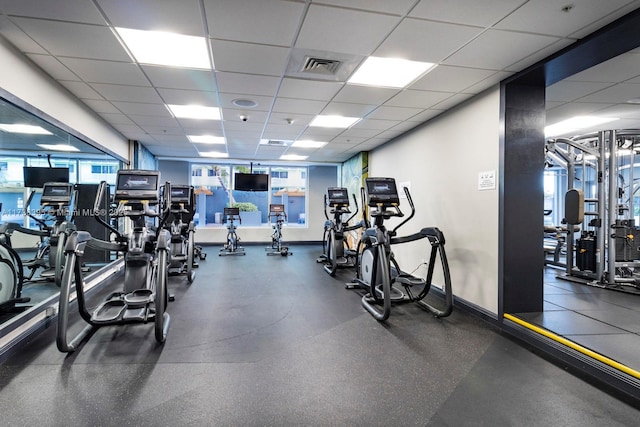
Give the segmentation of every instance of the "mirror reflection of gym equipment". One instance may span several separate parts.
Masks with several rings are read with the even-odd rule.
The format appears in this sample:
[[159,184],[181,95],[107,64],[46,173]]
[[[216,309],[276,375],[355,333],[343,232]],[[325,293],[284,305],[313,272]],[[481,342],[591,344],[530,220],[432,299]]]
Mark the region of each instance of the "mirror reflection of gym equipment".
[[558,267],[564,270],[557,277],[579,283],[632,293],[640,293],[640,230],[636,223],[638,206],[635,199],[639,184],[634,176],[636,149],[640,136],[639,130],[611,130],[568,138],[560,138],[549,140],[546,145],[547,162],[566,171],[567,188],[564,199],[564,214],[560,226],[545,227],[545,233],[555,231],[556,246],[545,244],[546,265]]
[[239,245],[240,238],[238,236],[236,231],[237,227],[235,224],[236,219],[240,224],[242,223],[239,208],[235,207],[224,207],[223,214],[223,220],[227,225],[227,231],[226,242],[223,247],[219,251],[219,256],[234,255],[245,255],[246,253],[243,247]]
[[[449,267],[444,247],[445,241],[443,233],[435,227],[422,228],[418,233],[396,238],[398,229],[412,219],[415,214],[415,207],[408,188],[404,187],[404,191],[411,209],[411,214],[392,230],[388,230],[383,221],[393,218],[405,216],[399,208],[400,200],[394,178],[365,178],[366,206],[370,208],[370,215],[374,224],[365,230],[358,245],[358,264],[356,268],[356,278],[346,285],[347,289],[363,288],[366,292],[361,299],[362,306],[378,321],[385,321],[390,317],[392,304],[414,302],[437,317],[445,317],[451,314],[453,307],[453,298]],[[401,269],[391,249],[391,245],[412,242],[426,238],[431,248],[425,278],[418,277]],[[431,305],[424,300],[431,289],[436,260],[438,253],[444,279],[442,290],[444,297],[444,306],[440,308]],[[393,285],[396,283],[402,285],[404,292]]]
[[[166,310],[169,299],[167,290],[170,234],[164,227],[169,216],[171,187],[167,182],[164,188],[164,204],[160,200],[159,183],[160,175],[158,171],[136,170],[119,170],[118,174],[114,202],[118,204],[112,216],[131,219],[132,230],[126,234],[101,219],[98,213],[107,185],[105,181],[99,187],[94,208],[95,219],[115,234],[115,242],[109,242],[92,238],[91,234],[85,231],[74,232],[69,238],[65,251],[65,263],[60,294],[56,345],[61,352],[72,352],[98,328],[103,326],[153,322],[156,341],[161,343],[165,341],[171,318]],[[105,301],[92,310],[87,308],[81,262],[86,246],[124,254],[124,275],[121,290],[111,293]],[[69,342],[67,336],[69,325],[69,303],[72,286],[74,282],[78,309],[87,326]],[[154,228],[149,226],[148,220],[160,217],[160,223]],[[164,205],[164,212],[153,211],[152,206],[159,210]]]
[[[352,214],[349,208],[349,201],[348,190],[343,187],[329,187],[324,197],[324,213],[326,220],[324,226],[323,238],[322,242],[323,248],[323,254],[316,261],[323,264],[325,271],[332,276],[335,276],[336,272],[339,267],[344,268],[353,268],[356,264],[356,251],[350,247],[348,233],[364,227],[363,220],[354,225],[350,225],[350,221],[359,213],[357,198],[353,195],[355,210]],[[329,218],[326,207],[330,207],[330,212],[334,218]],[[344,215],[349,215],[347,219],[343,219]]]
[[287,220],[287,215],[285,211],[285,206],[282,204],[270,204],[268,218],[273,230],[271,237],[271,246],[266,248],[265,248],[267,255],[271,256],[276,255],[287,256],[292,254],[288,246],[284,245],[282,229],[284,224]]

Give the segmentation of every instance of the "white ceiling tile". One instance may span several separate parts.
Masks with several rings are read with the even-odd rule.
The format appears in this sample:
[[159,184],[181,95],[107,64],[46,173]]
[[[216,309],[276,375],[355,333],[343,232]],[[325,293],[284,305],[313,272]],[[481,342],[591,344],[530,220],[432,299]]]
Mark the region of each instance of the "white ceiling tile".
[[183,135],[174,135],[162,133],[153,133],[148,131],[146,127],[142,128],[149,133],[156,141],[170,146],[173,148],[188,149],[189,146],[191,146],[191,142]]
[[380,106],[370,114],[366,117],[372,119],[376,119],[397,120],[402,121],[406,120],[419,113],[423,111],[423,109],[417,108],[408,108],[389,106]]
[[213,54],[215,69],[224,72],[238,72],[254,74],[277,76],[283,76],[288,59],[289,49],[281,47],[262,45],[250,43],[226,41],[213,39],[212,44]]
[[382,44],[375,51],[373,56],[390,57],[397,57],[411,60],[438,63],[450,55],[483,31],[481,28],[416,19],[406,18],[400,24]]
[[219,92],[236,93],[243,94],[273,96],[276,92],[280,79],[272,76],[257,76],[238,73],[216,72],[218,86]]
[[104,11],[113,26],[118,27],[147,30],[172,32],[180,34],[199,36],[204,36],[204,25],[198,0],[137,0],[133,3],[129,0],[97,0],[100,6]]
[[336,145],[349,146],[354,146],[363,142],[368,139],[365,137],[361,137],[345,136],[344,133],[331,140],[329,146],[335,147]]
[[326,105],[326,107],[322,110],[321,114],[326,115],[336,115],[350,117],[364,117],[377,107],[375,105],[357,104],[337,102],[331,102]]
[[180,125],[186,129],[192,129],[200,131],[198,132],[206,133],[212,131],[217,131],[222,130],[222,121],[214,120],[202,120],[179,118],[181,119],[177,119]]
[[298,2],[274,0],[261,0],[257,2],[252,0],[205,0],[204,3],[210,37],[222,39],[231,39],[241,41],[286,46],[291,45],[305,8],[303,2]]
[[50,55],[32,54],[27,54],[27,57],[31,60],[53,78],[57,80],[66,80],[71,81],[80,80],[80,78],[63,65],[56,57]]
[[361,55],[368,55],[372,53],[379,43],[394,27],[398,22],[400,18],[387,15],[312,4],[307,13],[295,46],[301,48],[306,48]]
[[157,139],[158,136],[170,137],[174,137],[178,136],[186,142],[188,141],[185,135],[185,131],[183,128],[179,127],[156,126],[150,125],[140,125],[143,130]]
[[403,122],[399,120],[390,120],[374,119],[366,118],[361,120],[352,127],[352,129],[367,129],[380,131],[392,128]]
[[293,78],[284,78],[278,92],[278,96],[288,98],[298,98],[318,100],[327,101],[331,100],[344,85],[342,83],[336,82],[313,81]]
[[300,133],[305,130],[305,126],[297,126],[293,127],[285,125],[276,125],[268,124],[265,128],[262,136],[264,139],[287,140],[295,140]]
[[454,93],[446,92],[439,92],[416,90],[406,90],[401,92],[383,104],[386,106],[407,107],[411,107],[425,109],[429,108],[438,103],[452,96]]
[[323,101],[307,100],[284,98],[279,97],[276,100],[273,107],[273,112],[290,113],[297,113],[313,115],[319,114],[327,103]]
[[90,99],[103,100],[104,98],[96,91],[85,83],[76,81],[59,81],[65,87],[72,93],[79,98],[84,99]]
[[636,53],[625,53],[581,72],[573,75],[566,79],[568,81],[591,82],[606,82],[617,83],[637,77],[640,73],[640,54]]
[[521,5],[524,0],[492,0],[488,1],[466,0],[458,0],[454,1],[446,0],[421,0],[411,11],[410,16],[426,19],[477,26],[488,27],[499,21]]
[[275,125],[283,124],[288,123],[288,119],[293,121],[290,126],[305,126],[316,116],[313,114],[283,113],[271,112],[269,119],[269,123]]
[[409,11],[415,0],[393,0],[395,1],[384,0],[314,0],[314,3],[321,3],[330,5],[346,7],[356,9],[367,10],[399,15],[404,15]]
[[214,77],[212,71],[167,67],[142,65],[141,68],[154,86],[159,88],[178,89],[208,91],[215,91]]
[[150,87],[129,86],[110,84],[103,84],[95,83],[90,85],[95,90],[99,93],[106,99],[112,101],[136,102],[145,103],[158,104],[162,103],[162,100],[154,89]]
[[142,86],[150,86],[149,82],[136,64],[124,62],[106,61],[87,59],[71,58],[61,57],[60,60],[65,66],[87,83],[105,83]]
[[[615,105],[610,105],[596,111],[598,116],[607,117],[615,117],[621,119],[631,119],[640,120],[640,106],[637,104],[617,104]],[[604,125],[610,128],[624,129],[624,126],[621,126],[620,122],[617,121],[610,124]]]
[[638,0],[634,0],[601,18],[594,21],[590,24],[583,27],[579,30],[569,35],[573,38],[581,39],[601,28],[617,19],[622,17],[638,8],[640,4]]
[[216,94],[215,92],[173,89],[157,89],[157,90],[165,104],[188,105],[219,106]]
[[146,103],[124,102],[115,101],[111,103],[120,111],[125,114],[132,116],[152,116],[168,118],[173,116],[172,115],[164,104],[150,104]]
[[438,115],[442,114],[443,110],[439,110],[429,109],[415,115],[408,119],[406,121],[418,123],[423,123],[434,117],[438,116]]
[[[597,20],[603,16],[625,5],[630,0],[610,0],[606,1],[596,0],[577,0],[567,3],[550,0],[529,0],[514,12],[495,25],[495,28],[529,32],[566,37]],[[574,7],[568,12],[563,12],[563,6],[570,4]]]
[[169,128],[173,128],[180,127],[179,124],[175,118],[171,117],[150,116],[146,115],[137,115],[129,114],[129,116],[135,123],[141,127],[146,126],[151,126]]
[[565,102],[572,101],[603,89],[613,85],[610,83],[606,83],[588,82],[563,80],[546,88],[546,101],[561,101]]
[[505,70],[517,72],[522,70],[544,59],[553,54],[574,43],[575,43],[576,39],[561,39],[533,53],[525,58],[505,67]]
[[482,34],[444,61],[445,65],[451,65],[478,68],[500,70],[512,64],[521,60],[558,40],[557,38],[548,36],[504,31],[488,30]]
[[[231,108],[235,109],[244,108],[247,112],[254,111],[269,111],[273,102],[273,98],[267,96],[255,95],[250,95],[234,93],[219,93],[220,106],[224,108]],[[239,107],[232,103],[235,100],[249,100],[255,102],[257,105],[254,107]]]
[[131,125],[135,124],[130,118],[125,115],[120,113],[120,114],[103,113],[99,115],[106,120],[109,124],[115,125],[126,124]]
[[121,111],[116,108],[111,102],[103,100],[91,99],[83,99],[82,101],[94,111],[100,114],[106,113],[107,114],[121,114]]
[[343,133],[343,129],[330,128],[308,127],[297,139],[309,139],[317,141],[328,141],[334,138]]
[[119,61],[126,62],[131,60],[112,32],[108,27],[82,24],[75,24],[66,22],[38,20],[25,18],[13,18],[14,22],[30,35],[34,40],[51,54],[60,56]]
[[600,103],[593,103],[574,102],[547,109],[546,114],[546,120],[547,124],[553,124],[563,120],[569,119],[569,118],[582,115],[590,115],[598,111],[606,108],[612,106],[612,104]]
[[632,99],[640,98],[640,84],[623,84],[625,83],[615,85],[590,95],[580,98],[579,102],[591,102],[614,103],[618,103],[625,102]]
[[340,91],[333,100],[337,102],[354,103],[376,105],[382,104],[400,91],[397,89],[372,87],[373,86],[367,86],[347,84]]
[[514,74],[513,72],[500,71],[477,83],[463,90],[466,93],[472,93],[476,94],[481,92],[487,89],[500,83],[501,81]]
[[38,0],[0,0],[0,9],[4,14],[9,15],[28,16],[32,17],[101,25],[106,25],[106,22],[98,10],[92,2],[84,0],[70,0],[58,1],[50,0],[46,1]]
[[353,137],[358,138],[370,138],[377,135],[382,131],[379,129],[367,129],[359,127],[359,122],[352,127],[348,129],[339,136],[349,138]]
[[447,92],[459,92],[487,78],[496,72],[492,70],[488,70],[472,68],[456,67],[443,65],[439,65],[434,68],[408,88],[410,89],[427,90],[431,90]]
[[38,44],[9,19],[7,16],[0,16],[0,34],[10,42],[14,46],[24,53],[28,53],[47,54],[47,51]]

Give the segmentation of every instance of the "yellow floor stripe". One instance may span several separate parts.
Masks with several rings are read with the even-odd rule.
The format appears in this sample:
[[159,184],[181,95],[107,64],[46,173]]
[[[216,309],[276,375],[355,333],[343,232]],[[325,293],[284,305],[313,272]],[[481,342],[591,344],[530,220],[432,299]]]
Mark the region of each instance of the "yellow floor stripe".
[[640,379],[640,372],[639,372],[611,359],[582,346],[555,334],[547,330],[531,324],[510,314],[505,313],[504,317],[524,327],[564,345],[590,357],[621,371],[638,379]]

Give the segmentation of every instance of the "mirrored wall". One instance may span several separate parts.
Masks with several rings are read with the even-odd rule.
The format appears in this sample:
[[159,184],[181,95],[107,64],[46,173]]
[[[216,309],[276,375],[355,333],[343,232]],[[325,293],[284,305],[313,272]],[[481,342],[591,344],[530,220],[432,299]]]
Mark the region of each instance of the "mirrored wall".
[[[25,185],[25,169],[44,174],[44,178],[54,177],[52,171],[65,171],[62,176],[55,176],[56,180],[66,181],[72,184],[97,184],[104,181],[114,184],[117,171],[122,165],[122,161],[73,134],[73,130],[65,130],[63,125],[53,125],[54,120],[38,117],[44,115],[15,100],[10,101],[0,97],[0,239],[6,245],[4,249],[0,248],[0,326],[0,340],[11,332],[15,333],[17,326],[32,313],[57,300],[58,289],[53,278],[47,278],[44,272],[51,267],[46,251],[47,240],[45,230],[57,219],[41,207],[42,187]],[[21,269],[12,258],[16,253],[23,267]],[[66,219],[70,220],[75,210],[69,209]],[[76,199],[71,207],[79,207]],[[22,282],[18,269],[24,274]],[[14,250],[7,253],[7,246]],[[99,269],[99,261],[95,267]]]

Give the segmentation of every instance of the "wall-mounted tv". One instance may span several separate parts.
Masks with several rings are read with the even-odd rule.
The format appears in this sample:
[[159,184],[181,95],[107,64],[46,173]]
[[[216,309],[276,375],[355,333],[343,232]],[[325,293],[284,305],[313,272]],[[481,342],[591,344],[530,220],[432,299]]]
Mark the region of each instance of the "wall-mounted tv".
[[56,182],[69,183],[69,168],[63,167],[54,167],[50,168],[44,167],[30,167],[26,166],[23,168],[24,180],[24,186],[34,188],[42,188],[46,182]]
[[268,191],[269,181],[269,175],[265,174],[255,174],[239,173],[235,173],[234,180],[235,184],[234,189],[238,191]]

